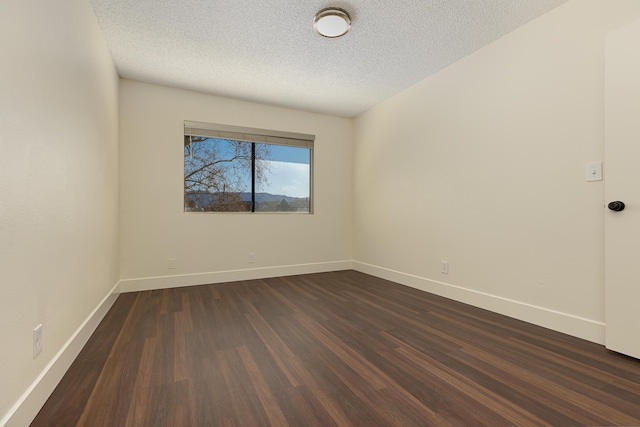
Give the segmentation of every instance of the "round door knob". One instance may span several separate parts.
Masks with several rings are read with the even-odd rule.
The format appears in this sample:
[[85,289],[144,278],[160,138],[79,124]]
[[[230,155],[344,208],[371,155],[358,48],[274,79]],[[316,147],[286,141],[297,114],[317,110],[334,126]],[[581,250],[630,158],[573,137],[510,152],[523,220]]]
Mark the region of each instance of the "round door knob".
[[625,209],[625,205],[624,202],[620,201],[613,201],[608,204],[608,209],[618,212],[622,211]]

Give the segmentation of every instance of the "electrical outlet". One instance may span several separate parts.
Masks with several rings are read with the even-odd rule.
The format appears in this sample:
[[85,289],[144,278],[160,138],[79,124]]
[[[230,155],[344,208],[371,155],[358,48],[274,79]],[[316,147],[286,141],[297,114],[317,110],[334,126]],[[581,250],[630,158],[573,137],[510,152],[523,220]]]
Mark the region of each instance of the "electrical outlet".
[[169,258],[168,261],[168,268],[171,269],[176,269],[176,259],[174,258]]
[[248,263],[255,263],[255,253],[252,252],[248,254]]
[[441,273],[444,274],[448,274],[449,272],[449,266],[448,261],[443,261],[445,260],[441,261]]
[[42,351],[43,344],[42,341],[42,324],[39,324],[33,331],[33,358],[35,359]]

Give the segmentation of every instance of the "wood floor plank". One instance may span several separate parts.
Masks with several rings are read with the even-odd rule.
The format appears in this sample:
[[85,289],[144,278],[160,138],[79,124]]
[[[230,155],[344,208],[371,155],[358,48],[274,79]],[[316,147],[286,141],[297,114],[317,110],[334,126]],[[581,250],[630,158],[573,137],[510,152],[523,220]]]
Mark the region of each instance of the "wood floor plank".
[[83,410],[77,425],[81,426],[90,425],[95,426],[126,425],[131,399],[136,378],[139,372],[139,363],[143,354],[144,340],[134,340],[123,344],[116,355],[112,355],[107,361],[86,405]]
[[[478,375],[478,371],[459,364],[455,365],[450,357],[438,359],[420,352],[409,345],[399,342],[399,347],[395,352],[408,361],[426,370],[428,369],[435,375],[455,389],[460,394],[464,394],[478,405],[492,408],[493,411],[515,425],[524,426],[541,426],[550,425],[528,410],[518,406],[511,401],[512,390],[509,384],[499,384],[491,377],[484,375]],[[496,390],[496,385],[500,387]]]
[[154,359],[158,340],[155,338],[146,339],[141,358],[139,369],[136,377],[132,394],[132,398],[125,424],[128,427],[133,427],[137,425],[142,425],[149,424],[149,420],[144,419],[150,415],[151,379],[153,371]]
[[292,386],[298,386],[303,384],[302,380],[295,372],[293,365],[296,361],[297,357],[286,344],[282,339],[259,314],[258,312],[245,314],[247,319],[260,338],[262,343],[267,349],[279,368],[290,384]]
[[284,426],[289,425],[281,409],[278,405],[269,386],[264,378],[260,369],[247,348],[243,346],[238,348],[238,353],[248,373],[252,383],[266,413],[271,425]]
[[[549,381],[515,363],[510,363],[501,358],[496,357],[477,349],[467,349],[456,355],[459,359],[501,382],[508,384],[515,391],[511,394],[511,400],[530,406],[533,412],[545,411],[547,419],[554,425],[605,425],[608,421],[598,416],[597,411],[591,412],[592,405],[600,403],[584,398],[576,399],[572,392],[558,383]],[[558,395],[565,396],[561,402],[554,397]]]
[[338,426],[483,426],[640,425],[640,361],[608,351],[602,346],[354,271],[314,274],[121,294],[31,426],[154,426],[323,427]]

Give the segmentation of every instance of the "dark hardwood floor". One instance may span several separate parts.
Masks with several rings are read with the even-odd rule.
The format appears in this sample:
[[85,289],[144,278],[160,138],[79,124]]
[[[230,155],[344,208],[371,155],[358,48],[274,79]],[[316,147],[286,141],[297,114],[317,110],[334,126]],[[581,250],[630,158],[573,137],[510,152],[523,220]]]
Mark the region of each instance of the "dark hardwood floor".
[[353,271],[349,271],[121,294],[31,426],[293,426],[511,426],[640,425],[640,362],[585,341]]

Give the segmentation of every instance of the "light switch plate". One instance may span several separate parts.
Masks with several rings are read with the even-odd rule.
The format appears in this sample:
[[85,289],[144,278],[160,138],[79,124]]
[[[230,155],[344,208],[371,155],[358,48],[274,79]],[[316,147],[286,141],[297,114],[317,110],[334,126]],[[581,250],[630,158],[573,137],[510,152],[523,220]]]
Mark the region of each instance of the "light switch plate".
[[586,164],[586,178],[587,182],[601,181],[603,180],[602,173],[602,162],[591,162]]

